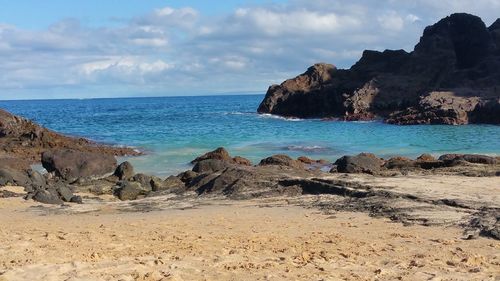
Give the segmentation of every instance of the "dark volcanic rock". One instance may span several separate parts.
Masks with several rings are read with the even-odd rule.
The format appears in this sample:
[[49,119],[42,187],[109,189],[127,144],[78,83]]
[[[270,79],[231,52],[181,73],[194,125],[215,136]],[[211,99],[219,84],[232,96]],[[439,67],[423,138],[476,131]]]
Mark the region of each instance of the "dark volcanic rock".
[[212,173],[216,171],[222,170],[226,168],[231,164],[227,164],[229,163],[224,161],[213,159],[206,159],[208,160],[197,161],[195,165],[192,170],[195,172],[200,173]]
[[177,176],[180,180],[186,184],[188,184],[197,177],[199,176],[199,174],[191,170],[189,170],[182,173]]
[[42,189],[37,191],[33,197],[33,200],[46,204],[63,204],[63,201],[59,196],[58,192],[54,189],[50,189],[46,190]]
[[393,157],[386,161],[387,162],[383,165],[388,169],[401,169],[412,168],[416,166],[416,164],[414,160],[404,157]]
[[427,162],[436,161],[436,158],[430,154],[425,153],[421,155],[415,159],[420,162]]
[[452,162],[459,161],[465,161],[470,163],[483,164],[487,164],[492,165],[497,164],[497,162],[496,158],[484,155],[466,154],[446,154],[439,157],[439,160],[450,163]]
[[75,138],[64,136],[40,126],[24,118],[13,115],[5,111],[0,109],[0,150],[9,156],[24,159],[23,162],[35,163],[39,163],[41,153],[47,150],[70,149],[82,152],[96,153],[116,156],[131,155],[138,155],[141,154],[129,148],[121,148],[102,145],[97,144],[82,138]]
[[260,161],[259,166],[269,166],[267,165],[285,166],[300,169],[304,169],[305,167],[303,163],[297,160],[295,160],[286,155],[280,154],[278,154],[264,159]]
[[233,160],[232,159],[228,152],[225,148],[221,147],[220,147],[212,151],[207,153],[194,159],[191,163],[194,164],[201,161],[210,159],[230,162]]
[[233,166],[211,174],[201,174],[189,183],[186,190],[196,191],[199,195],[222,195],[239,199],[250,198],[258,196],[277,195],[284,195],[289,194],[289,190],[294,188],[285,188],[279,184],[281,180],[294,176],[301,176],[311,175],[307,171],[290,167],[270,165],[271,166]]
[[196,164],[199,162],[206,160],[216,160],[228,163],[240,165],[250,166],[252,165],[251,161],[245,158],[238,156],[234,157],[234,158],[230,156],[229,152],[224,148],[220,147],[212,151],[204,154],[191,161],[191,164]]
[[138,199],[139,196],[148,194],[147,193],[148,191],[147,187],[146,189],[138,182],[133,182],[123,181],[115,191],[115,196],[117,196],[120,200],[124,201],[129,200],[134,200]]
[[403,111],[393,113],[386,121],[388,123],[402,125],[440,124],[455,125],[463,125],[469,123],[469,114],[475,110],[480,100],[478,97],[472,97],[466,98],[458,96],[453,92],[433,92],[422,98],[417,106],[409,108]]
[[312,118],[335,118],[345,120],[369,120],[377,118],[384,118],[390,123],[402,125],[419,124],[449,124],[458,125],[472,123],[485,123],[500,124],[500,46],[500,30],[498,21],[488,28],[479,17],[466,14],[454,14],[427,28],[413,52],[409,53],[402,50],[378,52],[374,51],[365,51],[359,61],[348,70],[340,70],[329,64],[317,64],[311,67],[303,74],[277,85],[271,86],[258,109],[258,113],[269,113],[289,117]]
[[49,151],[42,153],[42,166],[49,172],[53,172],[56,176],[68,181],[73,181],[79,178],[101,177],[114,172],[116,168],[116,159],[111,155],[96,153],[82,152],[66,149],[63,150]]
[[237,156],[233,158],[233,163],[234,163],[238,165],[248,166],[252,166],[252,162],[249,160],[245,158],[238,156]]
[[71,189],[64,185],[59,185],[56,190],[59,194],[61,199],[66,202],[71,202],[72,198],[74,197],[73,192],[72,193]]
[[127,161],[125,161],[118,166],[115,171],[114,174],[119,180],[127,180],[134,176],[134,169],[131,163]]
[[345,156],[337,160],[335,164],[337,167],[337,171],[343,173],[359,173],[376,174],[380,172],[382,164],[384,166],[384,161],[372,154],[368,153],[362,153],[355,156]]
[[285,116],[289,116],[305,118],[331,116],[343,114],[342,98],[333,95],[329,95],[324,87],[328,87],[332,82],[333,77],[337,74],[337,70],[335,66],[328,64],[316,64],[308,69],[305,73],[293,79],[285,81],[280,85],[274,85],[269,88],[265,98],[258,108],[258,113],[270,113]]
[[27,172],[6,168],[0,168],[0,186],[4,186],[9,184],[19,186],[26,186],[30,184],[31,182]]
[[163,191],[171,191],[184,190],[185,188],[185,184],[179,177],[173,176],[169,177],[163,181],[159,182],[155,182],[152,187],[154,192]]
[[152,185],[153,177],[145,174],[140,173],[135,175],[130,179],[130,182],[136,182],[140,184],[143,188],[149,191],[153,190],[152,189]]

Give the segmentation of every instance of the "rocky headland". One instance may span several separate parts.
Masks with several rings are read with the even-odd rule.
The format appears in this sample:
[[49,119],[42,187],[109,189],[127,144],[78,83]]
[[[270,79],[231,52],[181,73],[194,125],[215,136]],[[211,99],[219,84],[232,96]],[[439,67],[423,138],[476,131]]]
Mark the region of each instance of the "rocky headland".
[[272,85],[258,109],[259,113],[273,114],[286,117],[334,119],[350,121],[382,119],[388,123],[401,125],[424,124],[439,124],[460,125],[474,123],[500,124],[500,18],[488,28],[478,16],[462,13],[449,16],[426,28],[419,42],[411,53],[403,50],[365,51],[360,60],[349,69],[338,69],[334,65],[322,63],[312,66],[304,73],[279,85]]

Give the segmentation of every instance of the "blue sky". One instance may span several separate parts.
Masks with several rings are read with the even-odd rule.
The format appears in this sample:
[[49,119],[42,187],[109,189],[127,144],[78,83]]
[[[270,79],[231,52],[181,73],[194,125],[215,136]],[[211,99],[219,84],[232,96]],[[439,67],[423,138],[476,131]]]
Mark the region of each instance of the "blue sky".
[[188,1],[178,0],[80,0],[47,0],[43,1],[37,0],[0,0],[0,18],[2,22],[13,24],[20,27],[26,28],[37,29],[44,28],[64,18],[77,18],[86,24],[95,26],[104,25],[116,25],[118,20],[126,20],[130,18],[141,14],[145,14],[157,8],[166,7],[180,8],[188,6],[203,12],[206,15],[218,15],[230,12],[236,8],[242,6],[260,5],[273,2],[278,3],[287,1],[252,0],[254,1],[243,0],[221,1],[197,0]]
[[113,0],[45,0],[0,0],[0,99],[28,99],[190,95],[242,92],[255,92],[264,93],[269,85],[303,72],[309,65],[318,62],[329,62],[346,69],[358,59],[364,49],[382,50],[387,48],[411,50],[426,26],[453,12],[466,12],[478,15],[489,25],[499,16],[500,0],[404,0],[315,0],[236,0],[230,1],[184,0]]

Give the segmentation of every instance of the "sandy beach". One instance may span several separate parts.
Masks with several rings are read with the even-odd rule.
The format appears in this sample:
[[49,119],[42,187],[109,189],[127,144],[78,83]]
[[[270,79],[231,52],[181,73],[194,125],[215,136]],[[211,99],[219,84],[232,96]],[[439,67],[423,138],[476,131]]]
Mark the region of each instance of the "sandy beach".
[[[333,200],[327,196],[284,197],[238,201],[202,198],[179,201],[164,196],[119,203],[111,198],[89,199],[84,205],[52,206],[24,200],[20,197],[0,199],[0,241],[0,280],[262,280],[500,280],[500,241],[481,237],[473,240],[463,240],[463,230],[454,226],[438,226],[404,225],[385,218],[375,218],[360,212],[326,212],[314,207],[307,207],[311,202]],[[12,191],[23,192],[18,188],[8,188]],[[144,206],[156,206],[149,209]]]

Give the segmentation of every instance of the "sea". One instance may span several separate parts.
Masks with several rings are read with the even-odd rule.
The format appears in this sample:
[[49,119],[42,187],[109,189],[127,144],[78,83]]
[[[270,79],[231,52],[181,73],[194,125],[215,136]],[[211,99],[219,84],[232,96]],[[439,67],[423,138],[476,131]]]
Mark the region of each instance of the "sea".
[[221,146],[227,148],[232,155],[245,157],[256,163],[261,159],[274,154],[282,153],[295,157],[302,156],[333,161],[344,155],[350,155],[362,152],[372,152],[382,157],[401,156],[416,157],[423,153],[430,153],[436,156],[446,153],[477,153],[500,156],[500,126],[490,125],[476,125],[456,126],[434,125],[400,126],[385,124],[381,121],[359,122],[328,121],[317,119],[288,119],[271,115],[258,115],[256,110],[264,95],[226,95],[216,96],[137,98],[0,101],[0,107],[13,113],[30,119],[50,129],[69,135],[88,138],[98,142],[120,146],[129,146],[145,152],[144,156],[118,159],[122,161],[129,160],[137,171],[165,177],[191,168],[189,162],[197,156]]

